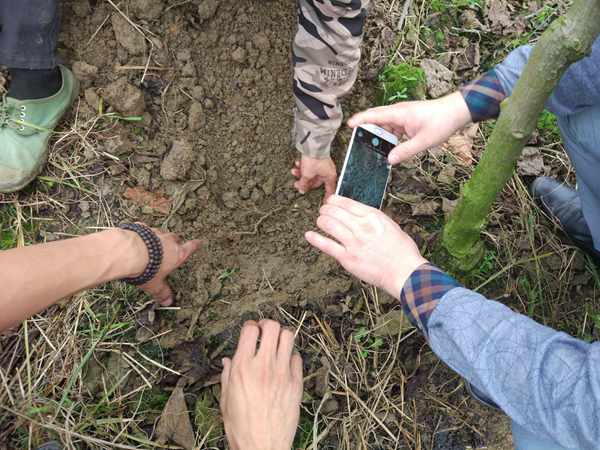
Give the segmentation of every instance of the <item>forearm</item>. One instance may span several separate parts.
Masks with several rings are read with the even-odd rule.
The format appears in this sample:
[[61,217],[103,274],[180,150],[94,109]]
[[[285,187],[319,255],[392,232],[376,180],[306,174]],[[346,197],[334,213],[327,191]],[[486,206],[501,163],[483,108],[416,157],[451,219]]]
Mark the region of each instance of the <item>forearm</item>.
[[600,399],[595,393],[600,392],[600,349],[596,343],[591,345],[541,325],[497,302],[490,301],[478,294],[456,286],[456,282],[439,270],[428,266],[422,266],[407,281],[400,296],[403,308],[409,318],[425,333],[434,352],[453,369],[484,393],[514,420],[535,434],[548,437],[568,448],[593,448],[592,444],[600,439],[600,431],[595,424],[595,413],[600,407]]
[[[505,60],[480,78],[462,87],[461,91],[469,106],[474,122],[497,117],[500,112],[500,105],[504,98],[510,96],[528,62],[533,46],[526,45],[516,49],[509,54]],[[591,55],[573,64],[563,75],[546,104],[547,109],[560,116],[569,115],[587,107],[600,104],[600,80],[597,76],[600,66],[600,38],[593,45]]]
[[109,281],[139,274],[144,270],[148,257],[143,242],[132,232],[116,229],[106,231],[81,237],[0,252],[0,271],[3,275],[3,285],[0,295],[0,332],[37,313],[61,299],[84,289],[96,286]]
[[294,94],[296,103],[295,124],[295,143],[297,150],[306,156],[320,159],[329,157],[331,144],[342,121],[341,98],[349,93],[357,77],[361,53],[362,33],[366,15],[366,8],[370,0],[348,1],[340,1],[335,4],[322,4],[314,1],[300,0],[298,10],[298,28],[293,44],[294,84]]

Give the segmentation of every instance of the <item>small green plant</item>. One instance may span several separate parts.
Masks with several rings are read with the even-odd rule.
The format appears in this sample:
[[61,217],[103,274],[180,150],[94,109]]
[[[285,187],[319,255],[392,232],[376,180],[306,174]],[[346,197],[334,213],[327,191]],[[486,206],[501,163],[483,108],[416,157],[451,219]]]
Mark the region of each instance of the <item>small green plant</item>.
[[420,99],[424,97],[425,79],[424,71],[407,63],[399,64],[387,64],[378,76],[379,88],[378,102],[381,106],[405,100]]
[[368,357],[370,351],[375,351],[382,347],[384,343],[383,339],[379,337],[373,338],[369,336],[370,332],[366,327],[362,327],[354,334],[354,340],[358,347],[360,355],[364,358]]
[[218,279],[222,284],[226,281],[231,279],[236,272],[237,270],[234,268],[227,268],[219,275]]
[[549,111],[544,110],[542,114],[538,120],[538,125],[537,127],[540,133],[545,139],[549,141],[554,142],[560,141],[561,137],[560,132],[558,125],[557,117]]

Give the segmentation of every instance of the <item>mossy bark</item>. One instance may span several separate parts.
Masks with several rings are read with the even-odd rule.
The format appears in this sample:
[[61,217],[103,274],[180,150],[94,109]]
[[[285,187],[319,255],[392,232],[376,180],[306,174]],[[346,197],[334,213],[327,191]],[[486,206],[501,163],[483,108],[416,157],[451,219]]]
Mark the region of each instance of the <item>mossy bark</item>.
[[534,130],[545,103],[569,66],[590,53],[593,42],[600,33],[600,0],[576,0],[566,14],[553,22],[536,44],[529,61],[514,89],[511,96],[502,103],[501,113],[484,153],[471,178],[462,188],[461,197],[443,232],[442,246],[455,260],[455,268],[465,271],[475,267],[483,253],[480,235],[492,205],[498,194],[512,175],[523,148]]

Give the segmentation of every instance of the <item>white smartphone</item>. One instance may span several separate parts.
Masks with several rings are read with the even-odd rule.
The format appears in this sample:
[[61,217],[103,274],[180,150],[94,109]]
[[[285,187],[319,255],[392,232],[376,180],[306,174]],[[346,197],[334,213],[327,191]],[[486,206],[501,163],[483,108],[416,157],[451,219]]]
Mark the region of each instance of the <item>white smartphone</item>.
[[336,194],[342,196],[350,198],[372,207],[381,208],[385,195],[386,189],[390,179],[391,169],[387,159],[390,152],[398,143],[397,137],[384,129],[370,124],[364,124],[354,129],[337,187]]

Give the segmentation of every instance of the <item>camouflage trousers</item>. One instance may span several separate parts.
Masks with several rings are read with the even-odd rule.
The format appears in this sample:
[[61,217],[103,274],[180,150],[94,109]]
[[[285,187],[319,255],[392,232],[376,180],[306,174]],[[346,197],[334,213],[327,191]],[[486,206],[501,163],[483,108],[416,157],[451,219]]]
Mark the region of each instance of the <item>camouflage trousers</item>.
[[293,86],[296,103],[294,131],[295,148],[304,155],[316,158],[325,158],[329,156],[332,142],[342,121],[341,98],[350,91],[357,77],[360,58],[363,30],[369,0],[298,0],[298,28],[293,44],[294,84]]

